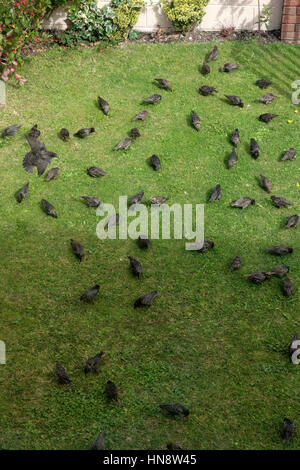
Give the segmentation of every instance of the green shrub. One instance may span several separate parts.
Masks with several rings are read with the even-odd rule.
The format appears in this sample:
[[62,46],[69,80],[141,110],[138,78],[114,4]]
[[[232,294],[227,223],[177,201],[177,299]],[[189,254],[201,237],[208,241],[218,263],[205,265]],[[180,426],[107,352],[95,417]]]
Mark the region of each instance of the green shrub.
[[205,7],[209,2],[209,0],[164,0],[163,8],[171,22],[173,23],[178,30],[185,32],[189,30],[196,22],[201,22],[202,19],[205,13]]
[[115,15],[113,21],[117,28],[116,39],[127,38],[130,31],[137,21],[140,13],[145,3],[145,0],[113,0],[111,4],[116,6]]

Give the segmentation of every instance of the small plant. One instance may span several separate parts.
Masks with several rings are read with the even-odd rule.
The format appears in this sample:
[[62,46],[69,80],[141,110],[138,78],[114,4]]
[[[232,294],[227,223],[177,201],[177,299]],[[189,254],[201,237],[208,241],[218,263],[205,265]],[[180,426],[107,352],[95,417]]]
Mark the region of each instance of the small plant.
[[137,31],[133,30],[132,30],[129,32],[129,36],[128,37],[130,41],[135,41],[139,39],[140,37],[139,33]]
[[172,22],[179,31],[187,32],[192,28],[195,23],[200,23],[205,13],[205,7],[209,2],[209,0],[166,0],[163,4],[163,8],[171,22]]
[[117,28],[116,39],[126,39],[133,26],[134,26],[138,19],[138,17],[145,3],[145,0],[113,0],[113,5],[116,5],[115,15],[113,21]]
[[[258,21],[254,24],[258,24],[259,26],[259,31],[261,31],[261,25],[263,24],[268,32],[269,28],[270,29],[271,16],[272,10],[270,6],[264,5],[262,10],[260,14],[259,13]],[[260,7],[259,10],[260,12]]]

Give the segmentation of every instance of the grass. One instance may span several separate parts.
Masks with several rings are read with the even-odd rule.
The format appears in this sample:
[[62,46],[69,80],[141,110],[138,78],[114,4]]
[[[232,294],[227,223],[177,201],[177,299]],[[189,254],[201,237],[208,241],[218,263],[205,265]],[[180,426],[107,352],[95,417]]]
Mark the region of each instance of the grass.
[[[281,422],[286,415],[300,425],[299,367],[291,364],[285,350],[294,332],[300,332],[299,302],[300,298],[299,229],[284,229],[286,217],[299,211],[299,161],[279,162],[280,155],[289,147],[300,148],[300,117],[291,101],[291,83],[298,78],[296,66],[300,57],[300,47],[290,45],[226,42],[219,46],[219,57],[209,77],[201,77],[198,68],[212,44],[132,45],[108,49],[99,54],[95,49],[51,50],[42,57],[32,59],[22,72],[29,80],[22,89],[8,88],[8,102],[0,117],[1,128],[18,121],[25,124],[16,136],[1,142],[1,276],[0,337],[7,345],[7,364],[0,366],[0,449],[87,449],[95,435],[106,428],[108,449],[163,449],[169,440],[189,449],[285,449],[279,434]],[[96,195],[106,202],[117,204],[120,194],[130,196],[144,188],[146,198],[155,195],[169,195],[171,203],[206,203],[208,190],[219,182],[224,192],[221,200],[205,207],[205,237],[215,241],[215,249],[203,255],[184,251],[184,240],[155,240],[150,251],[142,252],[133,240],[99,240],[96,236],[97,216],[79,200],[79,195]],[[24,172],[21,161],[28,150],[24,135],[37,122],[42,131],[41,140],[61,157],[51,164],[60,168],[60,177],[50,183]],[[281,261],[265,253],[267,246],[284,243],[294,246],[294,253],[283,260],[290,268],[290,277],[297,288],[294,296],[287,299],[281,294],[279,278],[259,286],[251,285],[242,275],[257,269],[269,269]],[[142,135],[127,152],[112,152],[113,147],[134,127],[131,118],[141,109],[140,100],[159,90],[152,81],[156,77],[168,78],[174,86],[173,94],[161,90],[162,103],[149,108],[150,117],[138,126]],[[296,202],[293,208],[277,210],[256,180],[261,172],[273,181],[274,193]],[[192,411],[187,419],[165,417],[155,405],[170,401],[182,401]],[[239,163],[230,171],[225,169],[224,160],[231,151],[228,136],[236,126],[240,129],[242,142],[238,148]],[[94,126],[97,133],[82,141],[61,142],[56,133],[65,126],[73,133],[85,126]],[[264,76],[275,83],[270,90],[279,95],[269,107],[254,101],[263,94],[253,83]],[[85,360],[100,350],[106,351],[98,376],[84,376],[82,369]],[[133,302],[141,293],[160,288],[161,293],[149,310],[133,310]],[[56,359],[65,366],[76,386],[71,390],[58,386],[53,373]],[[77,300],[84,290],[95,283],[101,284],[101,291],[93,306],[77,304]],[[104,385],[110,378],[120,389],[121,407],[107,402],[103,394]],[[243,212],[229,207],[230,201],[244,195],[254,197],[257,203]],[[128,253],[140,260],[145,268],[141,281],[133,278],[128,267]],[[86,248],[87,258],[80,264],[70,251],[69,238],[79,240]],[[49,200],[58,210],[58,220],[45,216],[39,205],[41,198]],[[110,173],[107,177],[93,180],[86,175],[86,167],[97,164]],[[244,109],[231,107],[222,97],[224,93],[241,95],[246,104]],[[196,90],[205,83],[214,85],[220,92],[214,97],[202,98]],[[249,156],[249,137],[257,138],[261,147],[261,157],[256,161]],[[203,124],[199,134],[189,126],[188,115],[193,108],[199,115]],[[30,180],[29,197],[18,206],[13,193]],[[220,65],[232,60],[241,64],[242,68],[231,75],[218,72]],[[96,100],[99,93],[111,104],[111,113],[107,118],[97,109]],[[153,153],[161,156],[162,172],[153,172],[146,162]],[[281,116],[268,125],[258,122],[258,115],[269,110]],[[228,268],[231,259],[239,253],[244,267],[238,272],[231,273]],[[300,434],[287,448],[299,448]]]

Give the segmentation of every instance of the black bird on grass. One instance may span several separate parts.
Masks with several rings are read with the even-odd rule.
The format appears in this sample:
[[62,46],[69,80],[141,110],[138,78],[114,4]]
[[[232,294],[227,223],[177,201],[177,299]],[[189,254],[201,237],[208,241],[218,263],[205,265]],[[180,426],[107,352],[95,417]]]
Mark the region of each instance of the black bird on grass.
[[238,160],[238,156],[235,150],[235,148],[233,148],[231,153],[230,154],[228,158],[227,164],[227,168],[230,169],[235,165],[236,165]]
[[257,159],[259,157],[260,153],[260,149],[258,144],[256,140],[252,138],[250,140],[250,150],[251,156],[255,159]]
[[77,131],[77,132],[73,135],[82,139],[90,135],[90,134],[95,132],[95,128],[93,127],[89,128],[83,128]]
[[20,125],[12,125],[5,128],[2,132],[2,138],[6,138],[8,136],[13,136],[17,133],[18,129],[19,129],[24,125],[22,124]]
[[84,246],[72,239],[70,239],[71,245],[72,250],[75,255],[80,261],[81,262],[85,254]]
[[249,274],[244,275],[244,277],[248,279],[255,284],[260,284],[264,282],[265,281],[270,279],[270,275],[268,273],[261,271],[256,271]]
[[256,200],[249,197],[242,197],[238,199],[237,200],[232,202],[231,205],[232,207],[244,209],[248,207],[250,205],[254,205]]
[[240,269],[242,264],[240,256],[237,256],[233,258],[231,262],[230,269],[231,271]]
[[183,404],[176,402],[174,403],[162,404],[158,405],[159,408],[166,411],[167,412],[172,416],[184,415],[186,417],[188,416],[190,412],[189,411]]
[[273,84],[272,83],[272,82],[266,79],[260,79],[258,80],[254,83],[262,89],[264,89]]
[[197,251],[200,253],[204,253],[208,251],[209,250],[214,248],[215,244],[213,241],[209,240],[205,239],[207,240],[204,240],[203,245],[200,249],[196,250]]
[[156,155],[152,155],[150,158],[149,162],[151,167],[156,171],[157,171],[161,169],[161,163],[159,157]]
[[98,99],[98,104],[100,108],[106,116],[107,114],[108,116],[109,110],[109,106],[108,102],[107,102],[102,98],[99,96]]
[[91,450],[95,450],[98,451],[105,450],[105,446],[106,430],[104,430],[96,437],[91,446]]
[[280,278],[283,278],[288,272],[289,274],[289,267],[283,264],[284,265],[280,265],[276,266],[270,270],[267,274]]
[[283,155],[281,159],[282,161],[293,160],[295,159],[296,155],[296,148],[289,148]]
[[257,102],[261,102],[268,105],[269,104],[271,104],[273,100],[277,97],[277,95],[272,93],[269,93],[264,95],[259,98],[256,99]]
[[285,256],[285,255],[293,253],[293,248],[290,247],[286,245],[276,245],[266,249],[267,253],[273,254],[279,256]]
[[149,113],[145,110],[141,111],[133,118],[133,121],[140,120],[144,121],[147,117]]
[[171,83],[167,80],[159,78],[155,78],[155,81],[159,83],[160,88],[168,90],[172,92],[172,88]]
[[287,278],[283,280],[282,287],[283,292],[285,296],[292,296],[294,293],[294,286],[292,282],[289,278]]
[[294,203],[289,201],[284,198],[280,197],[273,195],[275,196],[271,196],[271,199],[276,208],[282,208],[295,205],[294,204]]
[[135,139],[136,138],[141,137],[141,133],[140,133],[139,129],[135,128],[132,128],[130,131],[130,136]]
[[98,373],[98,368],[101,357],[105,354],[104,353],[102,350],[101,352],[92,357],[87,360],[84,369],[84,373],[86,374],[90,372]]
[[56,178],[59,172],[59,168],[55,167],[55,168],[50,169],[47,174],[45,178],[45,181],[50,181]]
[[154,197],[150,197],[149,200],[151,203],[152,204],[158,206],[165,204],[169,199],[169,197],[161,196],[152,196]]
[[204,85],[199,88],[199,92],[204,96],[208,96],[214,93],[218,93],[218,89],[217,91],[214,87],[206,85]]
[[131,205],[140,204],[143,198],[144,194],[144,190],[141,190],[140,192],[131,197],[130,202],[130,207]]
[[203,64],[201,68],[201,72],[203,75],[207,75],[210,74],[210,67],[205,60],[204,60]]
[[191,122],[194,128],[198,131],[200,130],[200,119],[196,112],[195,111],[191,111],[191,116],[190,114],[191,120]]
[[109,380],[106,384],[105,391],[107,398],[117,401],[115,402],[119,405],[118,390],[116,386],[113,382]]
[[161,102],[162,96],[158,94],[154,94],[143,100],[144,103],[153,104],[157,104],[160,100]]
[[293,214],[295,215],[290,216],[287,221],[286,226],[288,228],[296,228],[298,224],[299,220],[299,216],[297,214]]
[[41,133],[38,128],[38,126],[36,123],[30,130],[28,134],[28,138],[29,137],[33,139],[38,139],[38,137],[39,137]]
[[52,218],[57,218],[57,213],[55,207],[46,200],[44,199],[42,199],[41,202],[42,207],[44,211],[47,215],[54,217]]
[[221,185],[219,184],[217,184],[216,187],[215,187],[212,189],[210,197],[209,202],[213,202],[219,199],[220,199],[222,192]]
[[142,273],[143,268],[142,267],[141,263],[137,260],[130,256],[128,256],[128,258],[130,261],[130,267],[133,274],[139,278]]
[[239,65],[233,62],[230,62],[225,64],[221,67],[221,71],[224,72],[230,73],[237,69],[241,68],[240,67]]
[[100,199],[96,197],[84,196],[80,196],[80,198],[84,200],[89,207],[99,207],[101,205],[101,201]]
[[143,294],[136,300],[134,304],[134,308],[143,307],[150,307],[154,299],[159,293],[159,291],[157,290],[151,292]]
[[66,370],[59,362],[56,362],[56,366],[55,371],[58,381],[61,384],[66,384],[72,386],[73,386],[73,383],[71,379],[70,379]]
[[17,191],[16,196],[18,203],[21,203],[24,198],[27,197],[29,188],[29,182],[27,182],[24,186]]
[[62,128],[59,133],[60,137],[63,141],[67,141],[70,140],[70,135],[69,131],[65,128]]
[[87,172],[90,176],[95,178],[97,177],[101,177],[107,175],[108,173],[102,169],[98,167],[94,166],[87,168]]
[[149,239],[146,235],[142,235],[138,237],[138,244],[140,248],[151,248],[151,243]]
[[88,289],[83,293],[78,302],[82,302],[82,301],[86,302],[90,302],[93,301],[98,294],[100,289],[100,286],[98,285],[94,285],[94,286]]
[[233,132],[230,139],[232,143],[235,146],[233,147],[237,147],[238,144],[240,139],[239,131],[240,130],[236,128]]
[[285,444],[287,444],[295,437],[296,433],[296,427],[294,423],[289,419],[288,418],[284,418],[282,427],[281,432],[281,436],[283,439]]
[[264,113],[266,114],[262,114],[259,116],[259,120],[263,122],[268,123],[274,119],[274,118],[279,117],[279,115],[268,113]]
[[261,183],[261,187],[264,189],[269,193],[271,193],[272,187],[272,182],[265,176],[261,174],[260,173]]
[[214,46],[213,50],[209,53],[206,59],[206,62],[210,62],[211,61],[216,60],[216,59],[218,55],[218,47],[216,46]]
[[171,443],[167,443],[166,448],[169,450],[173,451],[180,450],[184,450],[184,448],[177,444]]
[[26,171],[32,174],[35,166],[38,172],[39,176],[43,174],[47,168],[53,158],[58,158],[57,154],[53,152],[47,150],[44,143],[36,139],[30,138],[32,137],[27,137],[27,141],[31,148],[31,151],[26,154],[23,160],[23,166]]
[[244,104],[241,98],[235,95],[224,95],[230,102],[232,106],[238,106],[242,108],[244,107]]
[[132,137],[126,137],[117,144],[114,148],[115,151],[120,150],[128,150],[134,140],[134,138]]

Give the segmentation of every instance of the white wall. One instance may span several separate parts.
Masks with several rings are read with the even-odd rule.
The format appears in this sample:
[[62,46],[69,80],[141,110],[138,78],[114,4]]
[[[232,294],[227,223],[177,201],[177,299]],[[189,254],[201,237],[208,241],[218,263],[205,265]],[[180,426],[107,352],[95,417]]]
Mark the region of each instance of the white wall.
[[[211,0],[206,8],[206,13],[199,28],[201,30],[208,31],[219,30],[223,27],[233,26],[237,29],[244,29],[251,30],[258,29],[257,20],[258,22],[258,0]],[[144,7],[134,28],[139,31],[145,32],[149,32],[157,30],[159,26],[164,28],[167,31],[173,31],[172,25],[163,11],[159,6],[154,4],[159,0],[153,0],[151,6],[150,2]],[[272,13],[270,29],[279,29],[281,25],[281,21],[283,0],[260,0],[261,9],[264,4],[272,8]],[[66,15],[60,7],[44,23],[45,28],[52,29],[66,29]],[[109,4],[109,0],[98,0],[99,7]]]

